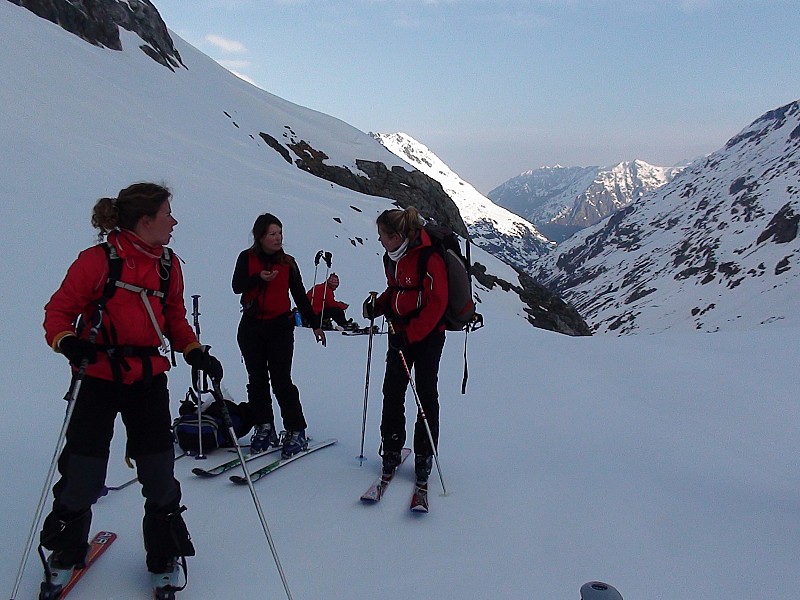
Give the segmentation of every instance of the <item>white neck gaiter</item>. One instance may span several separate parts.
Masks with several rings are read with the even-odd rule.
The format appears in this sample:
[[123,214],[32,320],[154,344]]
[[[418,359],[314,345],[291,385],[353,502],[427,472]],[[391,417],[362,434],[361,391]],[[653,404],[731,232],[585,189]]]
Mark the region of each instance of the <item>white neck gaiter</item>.
[[389,256],[392,261],[397,262],[406,253],[409,243],[409,239],[405,237],[402,243],[396,250],[392,251],[387,251]]

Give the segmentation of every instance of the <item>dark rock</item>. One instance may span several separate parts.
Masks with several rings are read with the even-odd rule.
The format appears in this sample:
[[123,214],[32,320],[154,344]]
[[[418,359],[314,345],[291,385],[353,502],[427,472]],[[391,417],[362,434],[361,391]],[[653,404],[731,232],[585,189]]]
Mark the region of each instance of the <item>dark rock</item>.
[[798,224],[800,221],[800,215],[796,214],[791,205],[787,203],[775,214],[764,231],[757,237],[757,245],[771,238],[776,243],[789,243],[797,237],[798,229]]
[[472,271],[473,277],[484,287],[491,289],[496,285],[504,290],[517,293],[526,305],[525,311],[528,315],[528,321],[536,327],[572,336],[591,336],[591,330],[575,308],[563,301],[561,297],[552,292],[529,276],[521,271],[517,271],[519,278],[519,285],[515,285],[486,272],[486,267],[478,263],[474,263]]
[[149,57],[170,69],[185,67],[162,19],[154,5],[148,0],[130,0],[126,2],[120,2],[116,0],[8,0],[12,3],[25,8],[37,15],[60,26],[71,33],[94,45],[115,50],[122,50],[119,32],[120,27],[137,34],[147,43],[139,46]]

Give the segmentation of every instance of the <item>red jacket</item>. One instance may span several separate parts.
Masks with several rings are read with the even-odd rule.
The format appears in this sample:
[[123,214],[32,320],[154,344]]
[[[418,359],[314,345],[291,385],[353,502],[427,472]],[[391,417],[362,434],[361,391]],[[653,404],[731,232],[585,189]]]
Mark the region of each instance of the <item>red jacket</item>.
[[314,313],[318,315],[322,312],[323,302],[325,308],[340,308],[345,311],[349,306],[349,304],[338,301],[334,298],[334,291],[326,285],[326,282],[322,282],[311,288],[307,293],[307,297],[311,303]]
[[[76,333],[76,323],[80,314],[84,323],[90,323],[108,277],[109,267],[106,251],[99,245],[83,250],[69,268],[61,285],[45,306],[44,328],[46,341],[58,352],[58,343],[63,337]],[[117,288],[105,307],[102,327],[95,343],[122,346],[159,347],[161,342],[139,294],[122,288]],[[156,296],[147,296],[159,327],[174,349],[185,353],[199,346],[196,336],[187,320],[183,296],[184,284],[179,260],[175,257],[172,262],[166,305]],[[151,290],[159,290],[161,285],[159,270],[163,246],[151,247],[131,232],[124,230],[110,233],[107,240],[116,248],[123,263],[120,281]],[[162,355],[146,358],[126,357],[130,370],[122,370],[122,384],[131,384],[144,378],[143,360],[151,360],[153,376],[167,371],[170,367],[169,359]],[[100,351],[97,363],[88,365],[86,375],[107,380],[114,379],[108,354]],[[104,334],[110,331],[112,326],[117,340],[105,339]],[[89,325],[82,328],[81,337],[88,338]]]
[[376,315],[385,315],[392,323],[395,330],[404,332],[409,343],[419,342],[434,331],[445,331],[443,318],[448,302],[448,279],[444,260],[435,250],[431,253],[421,282],[419,275],[419,260],[422,249],[432,245],[430,238],[424,230],[420,230],[418,238],[410,243],[407,252],[395,263],[384,255],[388,288],[376,300]]
[[[265,320],[291,316],[291,307],[290,294],[303,317],[308,321],[312,321],[314,317],[310,303],[306,297],[301,275],[295,259],[282,251],[270,256],[265,255],[252,249],[241,251],[237,259],[232,279],[232,288],[235,294],[241,294],[241,303],[244,315]],[[260,276],[261,270],[278,271],[277,277],[269,282],[263,281]]]

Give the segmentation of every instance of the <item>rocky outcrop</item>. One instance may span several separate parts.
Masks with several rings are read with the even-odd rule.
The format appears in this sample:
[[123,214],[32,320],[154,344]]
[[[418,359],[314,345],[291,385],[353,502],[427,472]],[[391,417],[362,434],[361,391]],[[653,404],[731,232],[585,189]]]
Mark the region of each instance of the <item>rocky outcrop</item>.
[[[292,165],[290,151],[296,156],[293,163],[299,168],[333,183],[365,194],[389,198],[402,207],[415,206],[422,214],[450,227],[464,238],[468,238],[468,232],[456,205],[451,198],[443,189],[440,183],[418,170],[407,170],[398,166],[388,168],[381,162],[356,159],[355,163],[361,173],[355,173],[345,167],[324,164],[328,157],[325,153],[303,140],[293,139],[285,145],[267,133],[261,132],[260,137]],[[486,272],[486,267],[474,262],[471,273],[480,284],[489,289],[497,285],[506,290],[518,294],[527,307],[528,320],[533,326],[569,335],[591,335],[590,329],[575,309],[527,275],[518,270],[519,284],[512,284]]]
[[159,13],[153,4],[147,0],[8,0],[14,4],[26,8],[38,16],[59,25],[69,32],[94,45],[116,50],[122,50],[119,32],[119,26],[136,34],[146,43],[140,45],[140,49],[153,59],[171,70],[184,66],[180,56]]
[[498,286],[503,290],[516,293],[526,305],[525,311],[529,322],[536,327],[572,336],[587,336],[592,335],[590,328],[575,308],[563,301],[561,297],[546,288],[519,270],[519,285],[515,285],[488,273],[485,266],[477,262],[473,266],[473,276],[480,284],[488,289]]
[[448,226],[464,238],[468,237],[467,229],[454,202],[443,190],[441,184],[417,170],[406,170],[396,165],[389,170],[383,162],[356,159],[355,163],[361,173],[355,173],[346,167],[324,164],[329,157],[324,151],[315,148],[306,140],[293,140],[285,146],[268,133],[260,132],[260,137],[271,147],[281,154],[287,162],[291,162],[290,150],[296,157],[294,164],[299,168],[337,185],[362,193],[391,199],[403,208],[414,206],[427,217],[434,219],[437,223]]

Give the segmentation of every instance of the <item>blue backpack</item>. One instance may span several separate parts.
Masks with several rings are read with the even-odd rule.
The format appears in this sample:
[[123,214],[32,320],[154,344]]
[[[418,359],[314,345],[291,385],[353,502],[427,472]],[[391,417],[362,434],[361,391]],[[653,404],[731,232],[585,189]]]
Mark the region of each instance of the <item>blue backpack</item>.
[[[181,404],[179,410],[179,415],[173,422],[173,433],[180,448],[189,454],[196,454],[200,452],[200,441],[202,437],[202,449],[204,453],[218,448],[229,448],[234,447],[236,440],[232,440],[223,418],[221,409],[215,402],[207,406],[198,417],[197,400],[194,391],[190,389]],[[252,427],[246,423],[239,405],[229,400],[225,400],[231,420],[237,439],[247,435]]]

